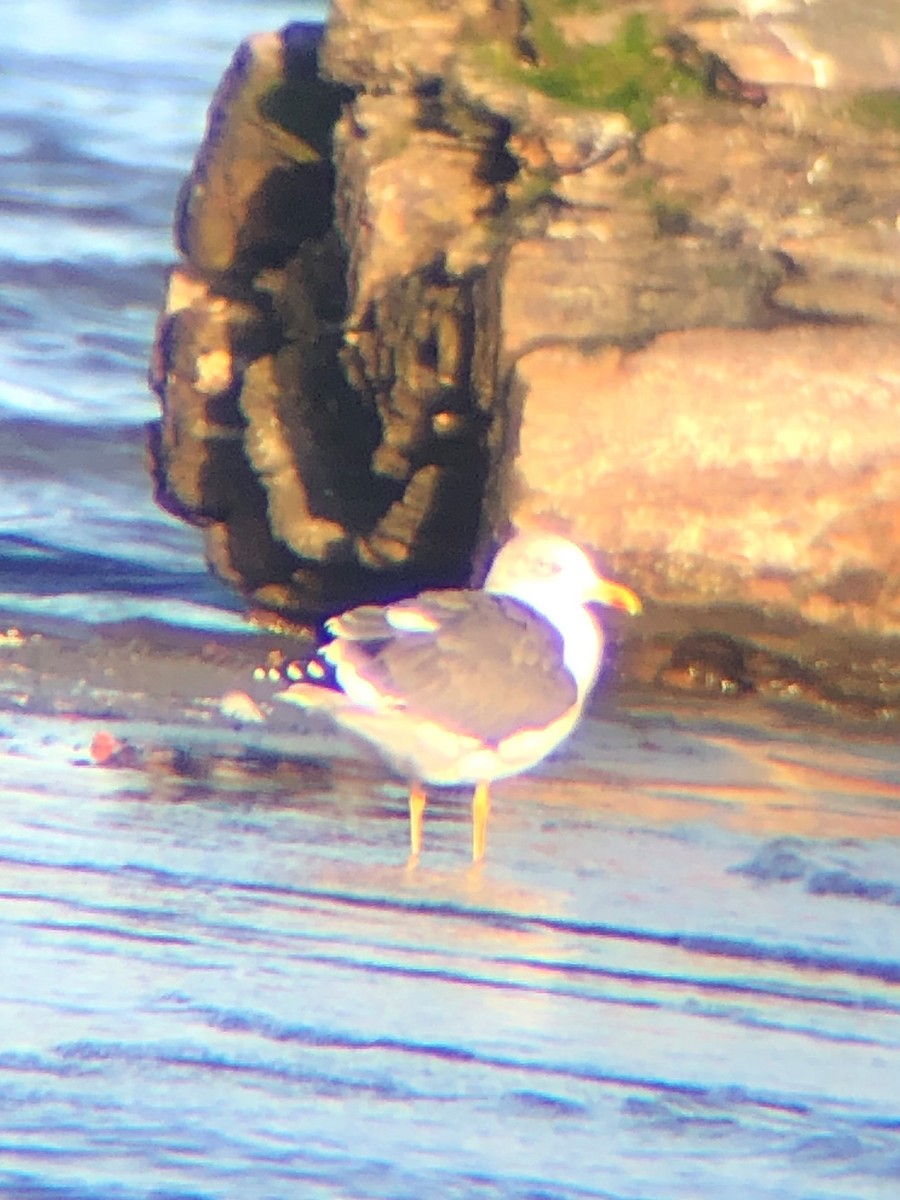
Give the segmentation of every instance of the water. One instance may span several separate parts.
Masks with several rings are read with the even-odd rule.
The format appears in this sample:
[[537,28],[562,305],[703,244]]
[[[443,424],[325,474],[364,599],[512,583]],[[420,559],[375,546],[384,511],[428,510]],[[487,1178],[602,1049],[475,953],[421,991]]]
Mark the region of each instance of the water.
[[[108,718],[16,711],[16,650],[5,647],[0,751],[0,1196],[74,1200],[343,1197],[581,1200],[865,1200],[898,1195],[900,1174],[900,757],[891,743],[764,725],[749,707],[623,711],[607,699],[561,753],[532,776],[498,786],[486,865],[469,868],[466,799],[439,795],[429,809],[421,869],[407,872],[402,787],[379,766],[321,730],[235,726],[215,717],[215,697],[159,694],[157,719],[122,717],[111,692]],[[175,194],[195,148],[211,88],[243,35],[316,13],[305,5],[48,1],[40,6],[0,4],[0,279],[0,627],[58,616],[85,646],[97,624],[142,616],[203,629],[206,641],[241,623],[235,600],[205,574],[198,536],[153,506],[143,460],[143,424],[156,413],[143,379],[165,267],[171,260],[169,225]],[[88,751],[97,730],[108,729],[140,749],[138,765],[102,769]],[[103,695],[75,676],[71,708],[104,714]]]
[[[143,449],[143,424],[158,412],[145,384],[148,355],[166,270],[173,258],[170,228],[175,196],[198,143],[212,90],[241,37],[300,17],[321,15],[322,6],[251,3],[133,3],[128,6],[61,0],[25,5],[0,3],[0,329],[0,468],[4,482],[0,508],[0,594],[15,595],[17,605],[108,617],[117,603],[131,615],[140,607],[138,589],[155,613],[173,593],[196,604],[230,608],[231,598],[206,580],[197,535],[157,511],[149,495]],[[77,603],[53,595],[71,568],[78,574]],[[139,590],[131,573],[142,567]]]
[[[41,722],[41,755],[28,753],[36,719],[8,720],[0,936],[3,946],[0,1183],[11,1196],[693,1197],[886,1197],[896,1194],[900,1154],[900,966],[897,949],[900,772],[891,754],[868,747],[866,775],[858,752],[660,728],[657,722],[592,721],[540,776],[510,782],[496,802],[490,861],[480,872],[466,868],[467,809],[453,796],[432,806],[421,870],[406,871],[401,796],[383,772],[334,747],[286,781],[224,760],[202,779],[93,767],[70,727]],[[857,835],[812,839],[799,832],[821,812],[833,831]]]

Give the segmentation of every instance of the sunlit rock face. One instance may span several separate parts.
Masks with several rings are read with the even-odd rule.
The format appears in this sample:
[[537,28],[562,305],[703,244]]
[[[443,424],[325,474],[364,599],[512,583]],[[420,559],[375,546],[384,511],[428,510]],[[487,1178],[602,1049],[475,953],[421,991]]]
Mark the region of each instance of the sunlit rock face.
[[[357,600],[467,579],[481,547],[517,521],[548,520],[597,548],[652,601],[707,607],[720,601],[849,629],[895,632],[900,628],[900,448],[898,444],[900,257],[900,95],[888,88],[900,51],[900,22],[882,5],[856,38],[852,4],[737,3],[721,13],[671,1],[637,7],[434,0],[334,0],[324,38],[306,25],[249,40],[224,79],[176,221],[182,262],[173,272],[152,375],[164,412],[151,440],[160,497],[205,528],[211,565],[262,606],[312,617]],[[861,91],[860,47],[867,46],[877,92]]]
[[585,354],[577,348],[555,346],[536,350],[518,360],[517,375],[522,389],[519,469],[521,513],[565,512],[579,540],[609,548],[644,593],[672,602],[747,603],[769,608],[784,607],[815,622],[850,617],[858,628],[900,629],[900,597],[897,590],[900,522],[900,332],[885,328],[803,326],[764,331],[707,329],[665,333],[635,353]]

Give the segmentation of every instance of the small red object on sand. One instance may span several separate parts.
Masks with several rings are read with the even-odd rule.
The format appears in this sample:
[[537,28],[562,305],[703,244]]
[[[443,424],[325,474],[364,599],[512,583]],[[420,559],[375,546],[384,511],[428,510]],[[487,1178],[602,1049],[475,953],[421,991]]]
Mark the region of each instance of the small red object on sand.
[[138,758],[137,750],[127,742],[120,740],[107,730],[101,730],[94,735],[90,748],[90,754],[93,761],[99,766],[116,767],[127,767],[136,765]]

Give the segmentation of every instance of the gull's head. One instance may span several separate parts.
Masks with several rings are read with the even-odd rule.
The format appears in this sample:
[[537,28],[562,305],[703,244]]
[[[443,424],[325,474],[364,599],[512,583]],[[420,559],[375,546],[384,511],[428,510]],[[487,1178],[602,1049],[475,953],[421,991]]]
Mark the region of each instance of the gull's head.
[[624,610],[634,615],[641,611],[641,601],[631,590],[600,575],[590,558],[578,545],[560,536],[545,532],[528,531],[516,534],[500,550],[494,560],[484,585],[487,592],[513,596],[541,612],[580,606],[593,602]]

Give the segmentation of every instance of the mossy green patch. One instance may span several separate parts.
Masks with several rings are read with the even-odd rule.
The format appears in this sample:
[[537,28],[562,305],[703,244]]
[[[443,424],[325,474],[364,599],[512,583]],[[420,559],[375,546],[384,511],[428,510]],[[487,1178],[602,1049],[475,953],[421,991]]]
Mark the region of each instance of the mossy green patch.
[[[582,3],[541,0],[531,5],[530,35],[537,53],[538,65],[528,68],[518,67],[515,74],[523,82],[561,101],[574,105],[623,112],[638,130],[647,130],[653,123],[653,109],[661,95],[700,95],[703,90],[702,80],[670,59],[662,45],[663,39],[654,30],[645,14],[633,13],[624,18],[612,39],[604,44],[569,44],[563,37],[552,20],[564,7],[570,11],[590,8]],[[603,6],[593,5],[594,10],[600,11]]]
[[851,118],[868,129],[881,130],[885,129],[900,131],[900,92],[892,90],[874,90],[859,94],[849,102],[848,111]]

